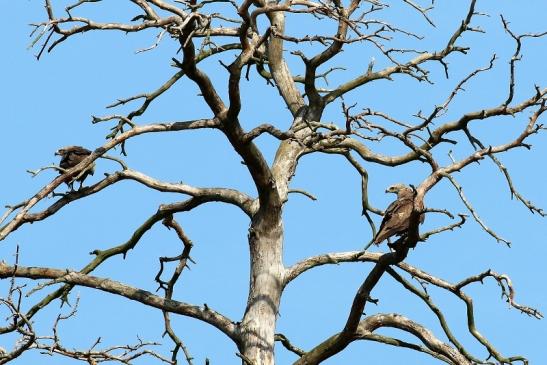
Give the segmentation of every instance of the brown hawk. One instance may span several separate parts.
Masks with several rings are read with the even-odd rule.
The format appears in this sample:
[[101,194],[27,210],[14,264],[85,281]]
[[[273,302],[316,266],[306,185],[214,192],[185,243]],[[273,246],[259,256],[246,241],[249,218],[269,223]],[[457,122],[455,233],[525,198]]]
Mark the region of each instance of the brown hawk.
[[[67,170],[77,165],[92,153],[91,151],[87,149],[80,146],[69,146],[58,149],[54,154],[62,157],[59,165],[62,169]],[[94,175],[95,163],[93,163],[81,172],[73,179],[65,182],[73,191],[74,180],[80,182],[80,189],[82,186],[83,182],[88,175]],[[60,172],[61,175],[64,172]]]
[[[397,193],[397,199],[389,205],[385,212],[383,219],[378,232],[373,241],[376,245],[395,235],[401,236],[406,234],[409,228],[410,218],[412,212],[414,208],[415,190],[407,185],[401,184],[396,184],[389,187],[386,191],[386,193]],[[422,213],[419,219],[420,223],[423,223],[425,216]],[[422,203],[421,209],[423,209],[423,205]]]

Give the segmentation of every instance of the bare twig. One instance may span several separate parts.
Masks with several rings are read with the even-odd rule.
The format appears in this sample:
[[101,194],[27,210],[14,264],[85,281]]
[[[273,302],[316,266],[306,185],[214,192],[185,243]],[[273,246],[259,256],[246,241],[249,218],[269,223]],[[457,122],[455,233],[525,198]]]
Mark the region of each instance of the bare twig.
[[276,334],[275,335],[275,341],[279,341],[286,349],[300,356],[304,355],[305,351],[296,346],[291,343],[285,335],[278,333]]
[[304,190],[300,189],[290,189],[289,188],[288,193],[295,193],[303,195],[307,197],[313,201],[316,201],[317,199],[315,196],[308,192]]
[[421,241],[425,241],[430,237],[433,235],[441,233],[447,231],[452,231],[457,228],[461,228],[466,221],[467,217],[467,215],[463,214],[458,214],[460,221],[455,223],[438,228],[421,234],[420,239]]
[[446,174],[445,176],[452,184],[456,189],[462,201],[467,208],[470,212],[477,223],[489,234],[493,237],[499,242],[504,242],[508,247],[512,244],[495,233],[495,232],[485,225],[471,204],[465,196],[463,192],[463,188],[458,183],[452,175]]

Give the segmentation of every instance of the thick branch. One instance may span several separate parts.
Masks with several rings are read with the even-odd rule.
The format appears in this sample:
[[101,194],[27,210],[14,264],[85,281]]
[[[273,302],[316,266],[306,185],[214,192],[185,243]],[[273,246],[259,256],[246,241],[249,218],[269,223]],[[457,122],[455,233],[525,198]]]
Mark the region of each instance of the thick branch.
[[[300,110],[305,104],[303,99],[294,81],[294,79],[284,58],[283,53],[283,42],[282,38],[274,37],[266,44],[267,48],[267,57],[269,62],[268,66],[275,81],[275,84],[286,104],[294,117],[296,117]],[[279,34],[283,34],[285,27],[285,14],[281,11],[271,12],[267,14],[272,28]],[[262,0],[256,2],[262,6],[266,6],[266,1]]]
[[453,364],[464,365],[472,364],[457,350],[436,338],[432,332],[425,327],[405,317],[398,314],[378,314],[368,317],[359,324],[358,336],[366,336],[381,327],[389,327],[398,329],[413,335],[422,341],[430,351],[447,359]]
[[[0,242],[4,239],[13,231],[23,224],[28,217],[30,209],[50,194],[60,185],[66,180],[82,171],[90,165],[98,158],[104,154],[109,150],[131,138],[141,134],[150,133],[178,131],[203,128],[218,128],[219,125],[217,120],[213,119],[211,120],[201,120],[160,124],[153,124],[141,126],[137,126],[128,131],[117,136],[100,147],[74,167],[69,169],[63,174],[53,180],[32,197],[25,202],[18,210],[14,218],[6,224],[0,228]],[[73,200],[80,194],[84,194],[85,190],[66,199]],[[108,185],[100,185],[96,184],[95,188],[99,190]],[[108,177],[103,180],[103,184],[110,181]]]
[[[386,327],[396,328],[413,335],[422,341],[429,351],[424,351],[418,346],[405,346],[405,347],[430,354],[435,357],[442,359],[450,364],[467,365],[471,364],[464,356],[455,349],[444,343],[435,337],[433,333],[423,326],[405,317],[398,314],[375,314],[359,322],[356,333],[352,337],[348,339],[346,345],[356,340],[365,340],[370,339],[371,334],[379,328]],[[325,353],[332,348],[332,344],[340,342],[340,338],[344,337],[343,333],[339,333],[329,338],[304,355],[293,364],[296,365],[315,365],[321,363],[325,358]],[[334,353],[329,355],[331,357]]]
[[195,318],[212,325],[224,333],[233,340],[237,344],[239,340],[236,327],[231,320],[207,307],[200,307],[177,301],[163,298],[144,290],[132,287],[113,280],[86,275],[75,271],[54,269],[50,268],[28,267],[19,266],[15,268],[4,263],[0,263],[0,278],[8,278],[13,276],[34,279],[52,279],[58,282],[88,287],[118,295],[162,310]]
[[[93,260],[79,271],[83,274],[88,274],[93,271],[108,259],[117,255],[123,255],[124,258],[129,251],[134,249],[142,237],[147,232],[158,222],[174,213],[188,211],[208,201],[197,198],[193,198],[186,201],[170,204],[160,206],[156,213],[151,216],[133,232],[130,238],[125,242],[117,246],[104,250],[96,250],[90,253],[96,256]],[[49,304],[54,300],[58,298],[65,300],[69,292],[74,286],[67,284],[51,293],[36,304],[27,312],[26,316],[30,319],[38,312]]]
[[430,350],[426,347],[400,340],[400,339],[380,335],[372,333],[367,335],[366,334],[362,335],[361,339],[369,341],[372,341],[397,347],[405,348],[420,352],[425,353],[446,363],[453,365],[451,361],[444,356],[435,352]]

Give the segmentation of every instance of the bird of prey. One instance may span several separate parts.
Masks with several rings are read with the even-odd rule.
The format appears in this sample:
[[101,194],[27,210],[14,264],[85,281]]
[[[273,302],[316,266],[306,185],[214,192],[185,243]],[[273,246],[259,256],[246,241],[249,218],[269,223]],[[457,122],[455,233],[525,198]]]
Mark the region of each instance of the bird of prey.
[[[69,146],[58,149],[54,154],[62,157],[59,165],[62,169],[67,170],[77,165],[92,153],[91,151],[87,149],[80,146]],[[83,182],[88,175],[94,175],[95,163],[93,163],[84,170],[79,173],[76,177],[69,181],[65,181],[72,191],[74,182],[79,180],[81,189]],[[61,175],[64,172],[60,172]]]
[[[389,205],[386,210],[378,232],[373,241],[376,245],[395,235],[401,236],[406,234],[409,228],[411,214],[414,208],[415,190],[412,188],[403,184],[396,184],[389,187],[386,191],[386,193],[397,193],[397,199]],[[419,219],[422,224],[424,220],[424,214],[421,214]],[[423,203],[421,207],[423,210]]]

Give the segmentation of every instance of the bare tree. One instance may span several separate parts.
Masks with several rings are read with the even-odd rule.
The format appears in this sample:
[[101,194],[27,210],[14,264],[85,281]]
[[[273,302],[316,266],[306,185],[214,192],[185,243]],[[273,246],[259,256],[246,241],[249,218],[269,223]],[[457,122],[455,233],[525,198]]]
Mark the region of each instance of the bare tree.
[[[129,364],[143,356],[170,364],[194,361],[172,321],[173,316],[190,317],[214,327],[232,340],[244,365],[274,365],[275,341],[298,356],[295,365],[317,364],[345,350],[355,340],[373,341],[421,352],[447,364],[528,364],[526,357],[506,355],[480,333],[476,325],[473,302],[465,289],[487,279],[496,282],[509,305],[527,315],[541,319],[540,311],[516,302],[513,284],[507,275],[488,270],[452,283],[405,262],[412,249],[428,249],[421,244],[432,236],[452,231],[473,220],[498,242],[511,245],[483,221],[458,182],[455,174],[482,160],[491,161],[500,171],[513,197],[534,213],[545,217],[545,212],[519,193],[499,155],[516,148],[530,148],[529,137],[546,130],[539,120],[546,109],[547,89],[540,86],[517,92],[517,68],[525,43],[547,35],[543,33],[516,33],[504,15],[498,23],[515,45],[511,58],[500,61],[495,54],[460,79],[448,78],[456,63],[466,61],[469,50],[465,38],[469,33],[488,34],[480,28],[483,15],[476,0],[467,1],[465,16],[437,48],[424,43],[428,38],[389,20],[389,8],[419,15],[432,30],[435,25],[433,0],[428,6],[413,1],[383,2],[374,0],[324,1],[298,0],[280,2],[216,0],[193,1],[127,0],[128,8],[136,14],[130,21],[104,22],[86,16],[86,10],[106,6],[99,0],[80,0],[63,9],[56,7],[55,1],[45,0],[46,20],[35,24],[32,44],[40,58],[74,36],[95,31],[117,31],[125,33],[155,30],[159,33],[151,46],[138,51],[151,51],[162,42],[177,41],[181,52],[173,55],[174,75],[153,91],[121,99],[108,106],[113,109],[138,104],[133,110],[93,118],[92,123],[113,123],[106,142],[75,166],[65,169],[50,165],[30,172],[34,177],[45,170],[56,169],[60,174],[26,200],[8,207],[0,219],[0,241],[8,238],[22,226],[48,219],[76,200],[88,198],[121,181],[129,180],[153,190],[182,195],[184,200],[160,205],[121,245],[93,251],[94,258],[80,270],[46,267],[26,267],[17,263],[0,262],[0,277],[10,282],[9,291],[0,303],[10,314],[0,333],[20,336],[14,347],[1,350],[0,363],[7,363],[27,351],[38,350],[94,364],[111,361]],[[414,187],[414,203],[407,230],[382,252],[371,252],[371,243],[359,251],[337,252],[310,257],[287,267],[283,260],[284,226],[282,211],[294,192],[315,199],[311,193],[290,185],[302,156],[322,153],[337,155],[353,167],[361,181],[361,191],[362,213],[370,226],[366,241],[372,242],[383,210],[369,203],[368,171],[376,165],[396,168],[419,161],[429,168]],[[228,204],[237,208],[249,218],[248,243],[250,258],[250,273],[247,305],[242,318],[229,318],[207,305],[196,305],[176,299],[175,287],[190,262],[193,243],[175,217],[211,202]],[[34,329],[33,318],[56,300],[67,301],[72,290],[79,285],[130,299],[162,312],[164,331],[173,343],[172,354],[163,355],[153,349],[154,343],[139,339],[137,343],[101,348],[100,339],[88,349],[77,350],[64,347],[57,330],[58,324],[76,315],[77,304],[70,313],[58,316],[49,335],[41,335]],[[131,168],[125,161],[127,141],[148,133],[190,132],[199,129],[211,129],[223,135],[246,167],[256,189],[256,197],[233,188],[192,186],[184,183],[162,181]],[[348,262],[374,263],[346,309],[347,321],[336,333],[310,348],[302,349],[276,330],[281,299],[287,285],[307,271],[323,266]],[[92,273],[110,259],[136,248],[142,237],[159,222],[172,231],[181,243],[180,255],[159,258],[159,267],[155,279],[160,291],[154,293]],[[400,117],[393,111],[375,110],[364,100],[355,105],[346,104],[343,97],[357,89],[373,87],[378,80],[412,79],[417,83],[432,84],[435,78],[444,76],[451,82],[451,90],[414,115]],[[372,291],[387,273],[407,291],[407,295],[420,299],[437,319],[443,333],[439,336],[420,323],[397,313],[363,314],[373,300]],[[195,84],[211,113],[195,120],[138,123],[148,109],[165,91],[178,84]],[[272,98],[279,94],[288,110],[289,128],[282,128],[283,123],[257,124],[246,130],[240,122],[242,109],[258,107],[241,97],[242,78],[272,85]],[[497,66],[507,69],[506,96],[495,105],[471,110],[454,117],[448,110],[468,85]],[[453,332],[444,312],[427,292],[427,285],[444,291],[465,303],[468,333],[488,354],[487,360],[474,355]],[[450,183],[469,212],[456,214],[440,206],[428,206],[427,193],[443,180]],[[494,129],[499,116],[524,121],[521,129],[515,123],[512,138],[495,145],[472,131],[473,125],[491,123]],[[117,161],[119,169],[77,190],[60,193],[63,184],[75,181],[102,157]],[[423,233],[419,229],[420,216],[441,213],[456,221]],[[362,61],[361,69],[342,72],[337,56],[354,48]],[[228,78],[227,82],[215,81],[198,64],[206,59],[217,59]],[[278,142],[275,158],[269,164],[256,140],[264,134]],[[417,344],[379,334],[376,330],[389,327],[416,337]],[[304,16],[311,27],[290,32],[286,30],[286,20]],[[22,303],[47,289],[52,291],[23,311]],[[106,154],[117,147],[121,152],[121,158]],[[301,66],[305,75],[298,76],[290,70]],[[335,87],[325,83],[327,77],[338,80]],[[363,49],[377,56],[365,60]],[[55,200],[43,208],[37,207],[50,199]]]

